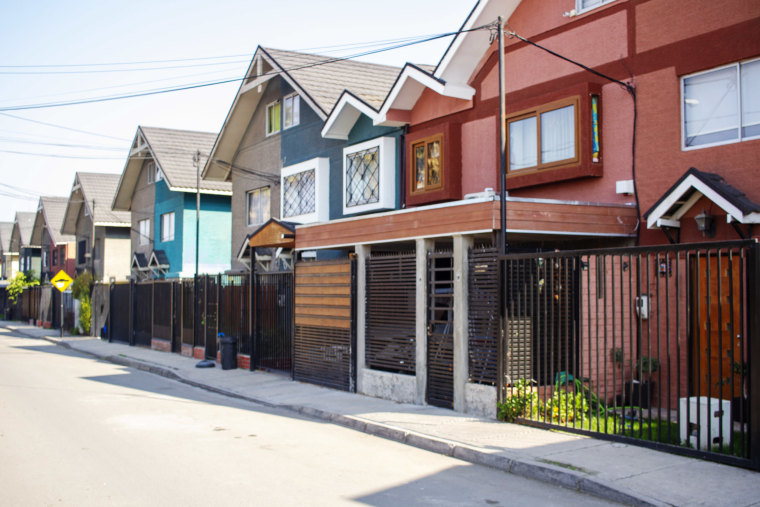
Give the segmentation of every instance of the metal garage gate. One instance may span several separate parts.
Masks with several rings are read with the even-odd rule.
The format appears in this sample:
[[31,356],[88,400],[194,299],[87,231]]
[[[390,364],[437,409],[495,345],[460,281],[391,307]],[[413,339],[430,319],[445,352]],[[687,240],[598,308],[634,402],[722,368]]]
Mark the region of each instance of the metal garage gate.
[[354,312],[355,262],[351,259],[342,259],[337,261],[300,262],[295,265],[295,292],[294,379],[353,392],[355,391],[355,325]]

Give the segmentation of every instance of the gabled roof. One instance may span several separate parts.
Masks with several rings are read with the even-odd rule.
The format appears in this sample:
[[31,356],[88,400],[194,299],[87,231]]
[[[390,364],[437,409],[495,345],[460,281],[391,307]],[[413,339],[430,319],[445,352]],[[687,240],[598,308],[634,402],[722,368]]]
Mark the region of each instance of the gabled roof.
[[433,72],[427,72],[423,69],[408,65],[393,87],[380,110],[376,124],[391,126],[399,126],[408,122],[401,120],[388,120],[386,116],[390,110],[411,110],[426,87],[441,95],[449,97],[468,100],[472,98],[475,92],[469,83],[475,71],[491,45],[491,31],[487,29],[473,30],[496,21],[500,15],[506,21],[519,5],[522,0],[481,0],[475,6],[446,51],[438,65]]
[[760,205],[752,201],[743,193],[725,181],[723,177],[717,174],[700,171],[692,167],[643,215],[647,220],[647,227],[651,229],[662,227],[680,227],[680,219],[704,196],[725,211],[729,221],[734,221],[744,224],[755,224],[760,223]]
[[388,66],[298,52],[258,47],[210,155],[211,162],[204,167],[203,177],[220,181],[229,178],[232,160],[253,114],[258,106],[266,85],[272,78],[281,77],[301,96],[303,101],[324,121],[343,92],[347,90],[374,109],[380,106],[399,71],[397,67]]
[[38,245],[42,245],[43,231],[46,229],[54,245],[60,245],[75,241],[75,236],[61,233],[61,228],[68,201],[67,197],[44,197],[43,195],[40,199],[36,215],[31,238],[32,243]]
[[170,266],[169,260],[164,250],[154,250],[151,254],[148,264],[149,268],[156,269],[167,270]]
[[94,206],[95,226],[106,226],[127,227],[131,226],[131,216],[129,212],[111,210],[111,204],[119,182],[120,176],[116,174],[77,172],[75,178],[65,211],[61,228],[62,233],[71,234],[76,234],[76,224],[81,208],[85,206],[85,212],[88,216],[92,216]]
[[148,260],[144,254],[135,252],[133,255],[130,268],[131,270],[144,271],[148,271]]
[[5,253],[10,253],[11,237],[13,229],[13,222],[0,222],[0,252]]
[[[163,175],[164,180],[171,191],[186,192],[196,192],[197,178],[197,170],[193,159],[198,150],[201,154],[199,166],[203,168],[216,138],[214,133],[148,127],[140,126],[137,130],[125,167],[121,175],[111,206],[113,210],[124,211],[131,211],[131,200],[145,159],[152,159]],[[200,192],[206,194],[232,195],[231,183],[200,179]]]
[[11,238],[12,236],[11,251],[20,251],[20,248],[35,247],[39,247],[39,244],[32,244],[31,241],[33,228],[36,217],[36,212],[17,212],[15,218]]

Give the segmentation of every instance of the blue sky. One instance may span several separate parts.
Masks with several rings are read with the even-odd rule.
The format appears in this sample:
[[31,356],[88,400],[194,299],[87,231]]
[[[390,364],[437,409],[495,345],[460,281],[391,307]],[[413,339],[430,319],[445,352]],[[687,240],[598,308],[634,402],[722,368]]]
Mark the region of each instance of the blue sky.
[[[245,0],[185,1],[46,1],[24,2],[0,0],[0,16],[4,21],[0,37],[0,171],[0,221],[12,221],[16,211],[35,211],[40,194],[68,196],[76,171],[120,173],[126,160],[129,146],[138,125],[218,132],[239,85],[235,83],[145,97],[73,106],[12,110],[6,108],[85,99],[242,77],[257,45],[339,56],[353,55],[359,51],[347,45],[456,31],[474,6],[476,0],[386,0],[379,2],[340,0],[317,2],[312,0],[272,1]],[[437,64],[450,40],[446,39],[364,57],[362,60],[401,66],[406,62]],[[123,65],[91,65],[119,62]]]

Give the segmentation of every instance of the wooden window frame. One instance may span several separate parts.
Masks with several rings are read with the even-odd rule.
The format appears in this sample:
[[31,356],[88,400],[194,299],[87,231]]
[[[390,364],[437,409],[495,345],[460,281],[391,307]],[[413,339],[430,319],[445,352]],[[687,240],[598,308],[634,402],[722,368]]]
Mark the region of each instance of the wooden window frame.
[[[579,165],[581,158],[581,101],[579,96],[572,96],[567,98],[554,101],[527,110],[523,110],[506,117],[507,142],[507,176],[525,175],[541,171]],[[541,114],[561,109],[568,106],[574,106],[574,157],[546,163],[541,163]],[[509,167],[509,128],[511,123],[527,119],[532,117],[536,118],[537,151],[536,158],[538,165],[514,170]]]
[[[445,175],[445,145],[443,133],[438,133],[416,140],[410,143],[409,168],[408,174],[409,178],[411,195],[417,195],[440,190],[444,187]],[[416,177],[416,167],[415,148],[420,145],[427,145],[438,140],[440,147],[440,173],[439,182],[433,185],[427,183],[427,149],[425,150],[426,154],[425,158],[426,164],[425,178],[426,182],[423,188],[417,188]]]

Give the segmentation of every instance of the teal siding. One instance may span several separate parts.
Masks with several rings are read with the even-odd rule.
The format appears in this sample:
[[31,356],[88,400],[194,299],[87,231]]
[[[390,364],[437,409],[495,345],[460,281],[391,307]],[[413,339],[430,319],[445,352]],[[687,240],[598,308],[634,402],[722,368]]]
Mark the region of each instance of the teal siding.
[[[170,278],[194,276],[195,272],[196,195],[192,193],[170,191],[164,180],[155,184],[156,191],[154,221],[154,250],[165,250],[171,266],[166,276]],[[230,268],[231,212],[229,196],[207,195],[201,194],[199,274],[211,274],[223,272]],[[174,240],[165,242],[161,241],[161,214],[175,212]]]
[[[154,232],[154,250],[163,250],[166,254],[169,260],[170,266],[167,276],[171,278],[178,277],[182,270],[183,258],[183,227],[184,193],[170,191],[164,180],[155,182],[155,202],[153,222]],[[161,241],[161,216],[170,212],[175,212],[175,226],[174,239],[166,242]]]
[[[200,210],[199,274],[211,274],[224,272],[230,269],[231,247],[231,232],[232,222],[230,200],[230,196],[224,196],[201,194]],[[185,232],[183,236],[184,259],[182,276],[193,276],[195,271],[195,256],[196,208],[196,198],[195,194],[185,193],[185,202],[183,226]]]

